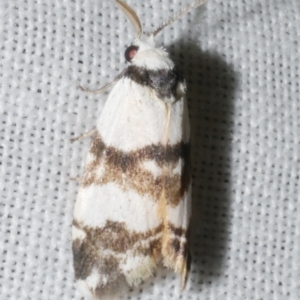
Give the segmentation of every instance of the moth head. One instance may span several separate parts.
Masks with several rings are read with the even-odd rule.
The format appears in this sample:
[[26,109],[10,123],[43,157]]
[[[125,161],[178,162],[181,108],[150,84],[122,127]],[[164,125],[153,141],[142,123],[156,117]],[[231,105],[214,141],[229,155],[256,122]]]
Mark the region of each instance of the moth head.
[[116,0],[116,3],[119,7],[124,13],[128,20],[130,21],[134,28],[137,36],[132,45],[127,48],[125,52],[125,57],[126,61],[130,62],[134,62],[135,59],[138,53],[145,51],[148,51],[147,56],[151,50],[155,49],[157,53],[152,53],[160,55],[164,53],[165,51],[155,48],[155,44],[154,37],[161,31],[166,27],[200,5],[204,4],[208,0],[197,0],[169,19],[164,22],[151,33],[143,33],[141,23],[135,11],[128,5],[124,2],[120,0]]

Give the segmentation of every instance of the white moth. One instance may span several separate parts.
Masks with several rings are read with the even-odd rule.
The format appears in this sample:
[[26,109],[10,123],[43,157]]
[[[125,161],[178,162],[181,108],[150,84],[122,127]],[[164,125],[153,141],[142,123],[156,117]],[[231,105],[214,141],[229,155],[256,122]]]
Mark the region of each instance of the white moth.
[[107,88],[113,86],[95,128],[77,139],[91,135],[92,141],[75,207],[72,233],[74,266],[76,279],[90,299],[115,299],[126,287],[136,286],[152,275],[159,262],[180,275],[183,289],[188,275],[188,244],[187,235],[191,211],[190,136],[189,120],[185,95],[185,81],[164,49],[155,47],[154,36],[168,25],[206,1],[198,0],[150,34],[143,34],[139,19],[134,11],[121,0],[116,1],[136,30],[137,37],[124,53],[129,65],[114,81],[96,92],[100,92]]

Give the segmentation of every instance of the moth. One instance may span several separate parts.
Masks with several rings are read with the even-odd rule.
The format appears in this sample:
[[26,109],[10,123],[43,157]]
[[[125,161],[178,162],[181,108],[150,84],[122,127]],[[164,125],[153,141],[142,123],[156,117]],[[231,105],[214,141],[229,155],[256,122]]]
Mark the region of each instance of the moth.
[[193,3],[171,19],[165,22],[150,34],[143,33],[141,23],[135,11],[121,0],[116,0],[116,4],[120,7],[134,27],[137,36],[125,52],[125,57],[129,65],[113,82],[94,92],[101,92],[108,88],[112,88],[94,129],[74,140],[89,136],[93,136],[75,206],[72,230],[72,245],[75,276],[76,280],[90,299],[113,299],[121,294],[126,288],[136,286],[152,275],[159,263],[180,275],[182,289],[186,283],[188,272],[188,232],[191,210],[190,128],[186,97],[186,85],[184,79],[165,50],[155,46],[154,37],[165,27],[206,1],[201,0]]

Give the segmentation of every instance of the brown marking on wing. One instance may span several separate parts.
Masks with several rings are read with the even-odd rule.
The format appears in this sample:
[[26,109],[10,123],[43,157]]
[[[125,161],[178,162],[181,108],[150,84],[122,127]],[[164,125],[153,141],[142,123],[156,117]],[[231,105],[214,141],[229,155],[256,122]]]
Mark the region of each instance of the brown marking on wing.
[[[177,227],[169,222],[166,228],[162,225],[144,232],[137,232],[132,230],[128,230],[125,224],[121,222],[107,221],[104,227],[100,228],[94,228],[82,225],[74,218],[73,225],[86,233],[84,240],[77,239],[73,241],[73,255],[75,274],[76,279],[86,280],[95,270],[108,279],[105,284],[100,280],[94,293],[98,294],[103,293],[103,294],[112,293],[117,286],[126,283],[125,275],[120,268],[120,264],[130,256],[142,256],[152,258],[157,264],[162,254],[164,265],[172,269],[181,275],[183,284],[185,283],[188,269],[188,246],[186,237],[187,231],[183,228]],[[166,229],[168,233],[167,240],[162,244],[162,237],[161,232]]]
[[101,256],[101,253],[89,240],[85,239],[83,241],[77,240],[73,241],[72,247],[73,253],[73,260],[76,280],[86,280],[92,273],[94,269],[102,276],[108,278],[104,285],[101,281],[97,284],[96,290],[90,290],[91,293],[99,297],[100,295],[109,294],[114,294],[114,291],[118,290],[120,286],[126,286],[126,279],[124,275],[121,271],[119,267],[119,260],[112,255],[106,255]]
[[93,137],[91,145],[90,151],[97,159],[101,159],[103,152],[105,148],[105,144],[103,143],[101,138],[98,132],[97,130],[97,132]]
[[187,251],[188,247],[187,243],[188,237],[187,238],[188,232],[188,230],[182,227],[177,227],[173,224],[169,222],[168,222],[166,227],[167,233],[167,239],[163,241],[163,247],[167,254],[167,256],[176,257],[180,256],[185,257],[187,256]]
[[90,151],[94,155],[95,159],[94,162],[90,164],[90,168],[96,168],[98,165],[99,159],[103,158],[104,153],[105,155],[105,159],[109,165],[114,165],[120,167],[125,171],[128,169],[132,169],[138,164],[143,161],[151,160],[155,161],[161,168],[165,164],[170,164],[174,166],[178,163],[179,159],[181,158],[188,161],[190,160],[190,144],[183,142],[178,142],[177,144],[164,146],[161,143],[148,145],[140,149],[134,150],[127,152],[105,145],[101,138],[98,132],[93,138]]
[[[164,146],[160,144],[146,146],[140,149],[128,152],[122,151],[113,147],[106,147],[98,133],[92,141],[91,151],[93,160],[86,165],[82,183],[82,187],[86,187],[92,185],[102,185],[111,182],[117,183],[124,190],[132,189],[142,195],[149,194],[154,201],[159,201],[163,190],[165,190],[165,196],[168,204],[174,207],[178,205],[187,191],[190,183],[190,147],[189,143],[180,142],[174,145],[170,145]],[[167,172],[160,176],[154,177],[152,173],[143,167],[142,162],[150,160],[155,161],[162,169],[165,164]],[[173,170],[181,159],[182,165],[181,174],[173,174]],[[98,173],[101,167],[103,173]]]
[[177,227],[171,223],[168,223],[168,228],[174,235],[178,237],[185,236],[187,235],[187,230],[185,228],[181,227]]
[[172,223],[168,222],[165,228],[166,233],[162,242],[162,251],[163,261],[164,265],[172,269],[177,273],[181,275],[181,283],[183,288],[186,282],[190,263],[189,257],[188,244],[188,230],[184,228],[176,226]]
[[126,227],[125,223],[107,220],[105,226],[101,228],[93,228],[86,226],[80,227],[86,234],[86,238],[98,248],[96,249],[109,249],[117,253],[123,253],[134,248],[134,246],[144,240],[156,235],[162,231],[162,225],[155,228],[142,233],[134,231],[129,231]]
[[73,225],[82,230],[87,234],[83,240],[77,239],[73,241],[73,259],[76,279],[85,279],[91,274],[93,269],[98,270],[100,274],[106,275],[109,277],[115,277],[116,273],[121,274],[119,266],[121,261],[117,256],[111,255],[103,254],[103,250],[109,250],[118,255],[123,254],[123,258],[126,258],[126,255],[135,256],[143,256],[152,257],[156,262],[161,254],[161,236],[160,234],[163,228],[163,224],[157,227],[144,232],[131,231],[127,229],[125,223],[119,222],[107,221],[104,227],[100,228],[94,228],[81,225],[78,221],[74,220]]

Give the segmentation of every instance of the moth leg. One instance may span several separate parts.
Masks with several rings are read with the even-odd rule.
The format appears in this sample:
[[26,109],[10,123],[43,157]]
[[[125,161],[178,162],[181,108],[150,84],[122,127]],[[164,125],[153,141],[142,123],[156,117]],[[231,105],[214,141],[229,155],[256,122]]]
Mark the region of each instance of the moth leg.
[[101,93],[110,88],[123,76],[124,71],[122,72],[111,82],[105,85],[99,89],[93,90],[86,89],[81,86],[77,86],[80,87],[78,88],[85,92],[92,93],[94,94]]
[[95,128],[94,126],[91,130],[76,137],[71,139],[71,141],[70,139],[71,143],[75,142],[76,141],[84,139],[91,136],[97,132],[96,126]]

